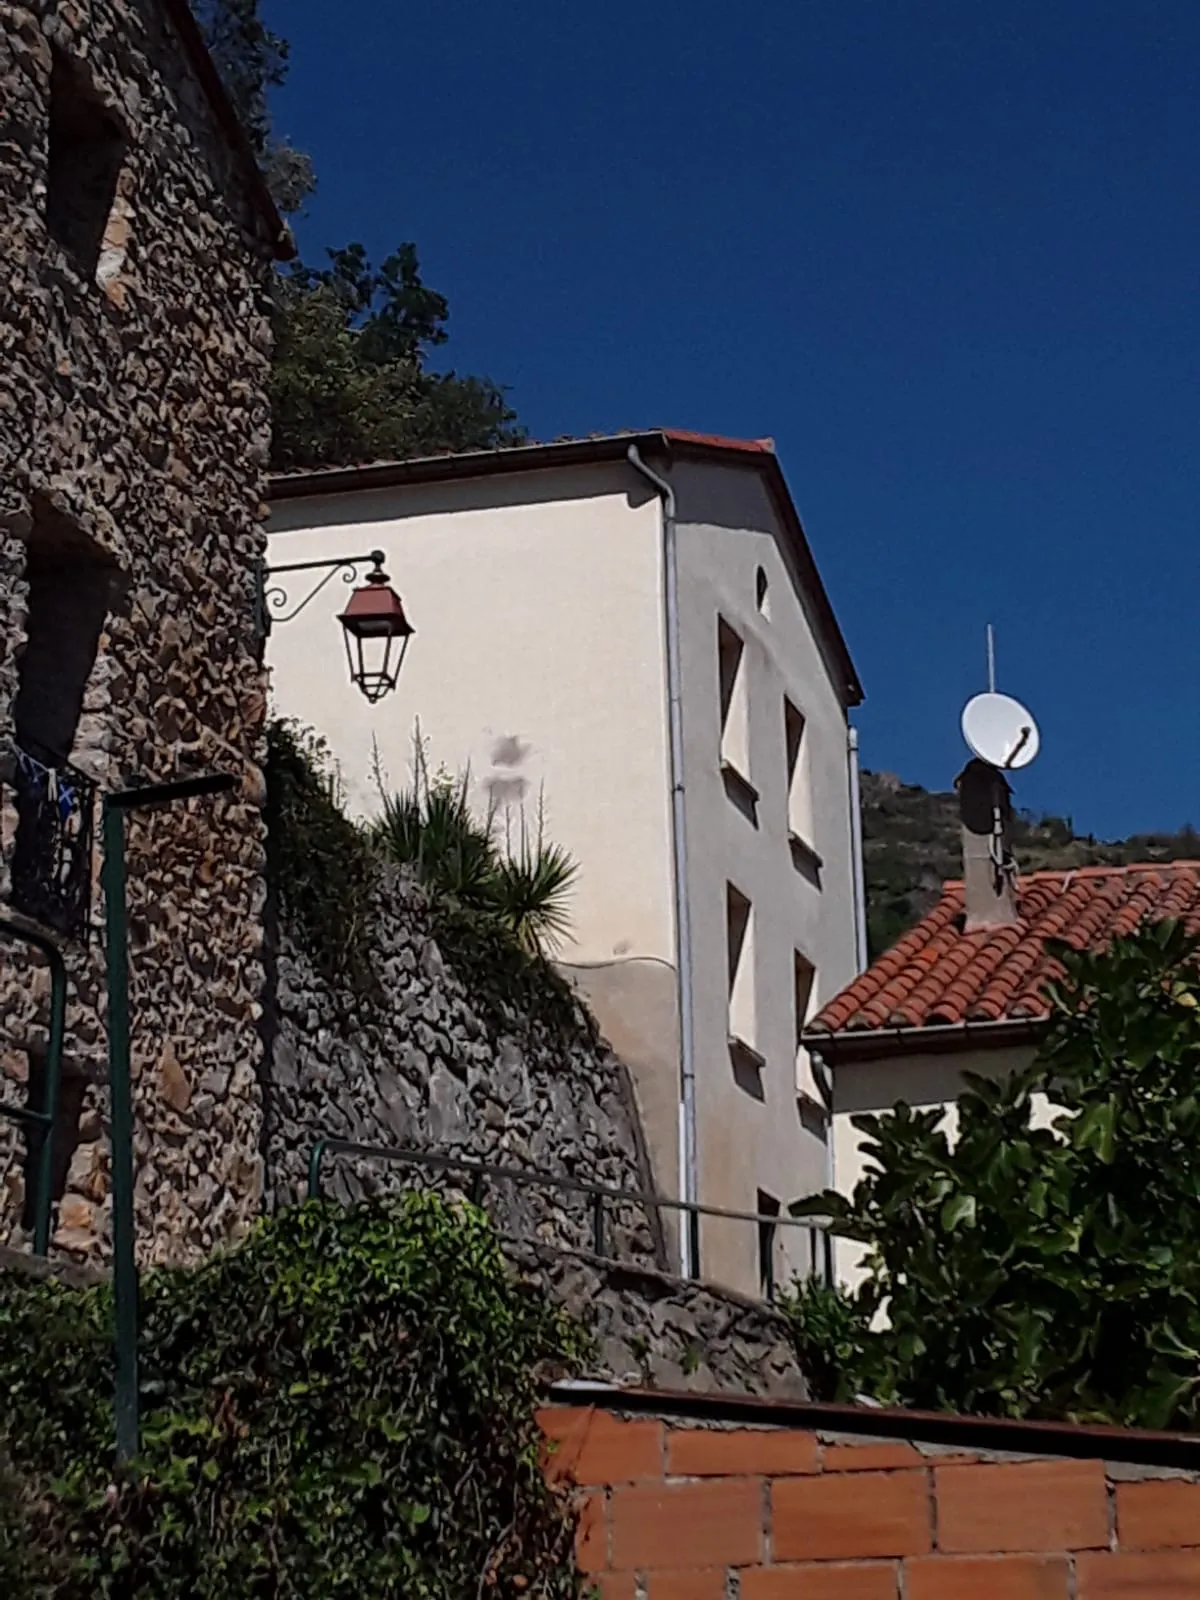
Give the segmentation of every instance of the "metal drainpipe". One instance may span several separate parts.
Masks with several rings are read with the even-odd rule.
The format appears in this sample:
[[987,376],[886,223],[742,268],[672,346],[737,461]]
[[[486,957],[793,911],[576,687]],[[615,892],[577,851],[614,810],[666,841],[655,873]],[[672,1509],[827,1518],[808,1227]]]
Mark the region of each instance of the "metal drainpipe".
[[[677,1001],[680,1019],[680,1084],[679,1133],[680,1199],[689,1204],[698,1203],[697,1144],[691,930],[689,905],[682,713],[675,494],[669,481],[648,467],[634,443],[627,450],[628,463],[654,486],[662,500],[667,683],[669,724],[669,753],[672,800],[675,916],[677,951]],[[698,1216],[694,1213],[681,1214],[681,1268],[684,1278],[699,1275]]]
[[868,963],[866,910],[858,736],[857,729],[850,727],[848,731],[849,792],[851,815],[851,841],[857,972],[864,972]]

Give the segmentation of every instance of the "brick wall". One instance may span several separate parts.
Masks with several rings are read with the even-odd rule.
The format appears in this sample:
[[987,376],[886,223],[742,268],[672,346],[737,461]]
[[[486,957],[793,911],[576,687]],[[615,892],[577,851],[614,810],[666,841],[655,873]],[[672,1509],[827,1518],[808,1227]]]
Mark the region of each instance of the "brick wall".
[[579,1566],[603,1600],[1142,1600],[1200,1600],[1200,1482],[1178,1472],[1059,1457],[988,1456],[896,1441],[854,1440],[791,1428],[710,1428],[648,1419],[624,1420],[602,1410],[562,1406],[542,1412],[550,1475],[580,1485]]

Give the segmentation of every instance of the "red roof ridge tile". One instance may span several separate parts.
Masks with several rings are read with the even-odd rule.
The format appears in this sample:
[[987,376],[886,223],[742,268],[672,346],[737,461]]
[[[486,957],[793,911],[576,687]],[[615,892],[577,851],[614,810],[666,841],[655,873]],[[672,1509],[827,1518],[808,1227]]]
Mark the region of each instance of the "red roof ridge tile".
[[752,439],[739,438],[675,428],[667,427],[658,430],[667,438],[682,443],[689,443],[721,449],[746,452],[756,454],[775,454],[775,439],[767,437]]

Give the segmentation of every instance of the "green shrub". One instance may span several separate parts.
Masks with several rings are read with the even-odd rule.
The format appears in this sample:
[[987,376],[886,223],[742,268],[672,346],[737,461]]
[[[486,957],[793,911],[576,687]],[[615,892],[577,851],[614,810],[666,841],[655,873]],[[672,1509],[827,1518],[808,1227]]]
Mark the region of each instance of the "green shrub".
[[788,1318],[800,1365],[808,1381],[813,1400],[842,1403],[854,1403],[869,1375],[864,1355],[869,1343],[869,1323],[854,1295],[842,1285],[830,1285],[815,1277],[797,1279],[777,1296],[778,1309]]
[[[1164,920],[1093,955],[1055,946],[1066,977],[1052,993],[1053,1025],[1035,1063],[1000,1083],[972,1075],[957,1102],[959,1134],[951,1144],[940,1111],[897,1106],[891,1114],[851,1119],[866,1136],[869,1167],[850,1200],[832,1193],[792,1208],[834,1216],[836,1231],[867,1244],[869,1276],[855,1300],[862,1334],[851,1361],[877,1399],[925,1407],[1196,1429],[1200,1421],[1200,946],[1178,924]],[[1061,1108],[1052,1128],[1034,1122],[1038,1096]],[[879,1309],[886,1308],[887,1326],[865,1331]]]
[[[152,1272],[143,1285],[142,1457],[119,1488],[112,1487],[110,1299],[107,1287],[80,1291],[12,1276],[0,1281],[0,1444],[12,1461],[7,1495],[0,1477],[0,1529],[18,1522],[45,1571],[51,1527],[65,1528],[69,1570],[52,1591],[68,1600],[238,1600],[269,1596],[319,1600],[455,1600],[484,1596],[577,1597],[570,1498],[544,1484],[534,1412],[539,1372],[545,1363],[569,1371],[581,1353],[581,1337],[564,1316],[514,1282],[483,1214],[418,1193],[394,1201],[350,1210],[310,1203],[262,1225],[246,1244],[193,1270]],[[32,1576],[0,1567],[5,1595],[30,1600],[40,1592]],[[12,1483],[55,1485],[43,1512],[13,1492]]]

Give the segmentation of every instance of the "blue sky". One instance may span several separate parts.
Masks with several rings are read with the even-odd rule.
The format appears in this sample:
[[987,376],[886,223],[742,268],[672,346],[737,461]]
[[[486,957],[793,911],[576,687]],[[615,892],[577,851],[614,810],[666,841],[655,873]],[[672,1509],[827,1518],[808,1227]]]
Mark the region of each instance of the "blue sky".
[[1017,784],[1018,803],[1072,815],[1078,828],[1107,836],[1200,820],[1197,512],[1200,218],[1200,6],[1193,0],[746,0],[660,0],[655,4],[460,0],[265,0],[266,17],[292,42],[292,75],[274,103],[278,130],[314,157],[321,186],[297,229],[305,255],[356,239],[380,257],[402,239],[417,242],[425,278],[451,301],[449,364],[500,380],[535,438],[656,424],[774,439],[868,694],[858,717],[866,765],[946,788],[962,762],[959,707],[984,681],[984,623],[996,624],[1000,687],[1027,699],[1042,724],[1043,753]]

